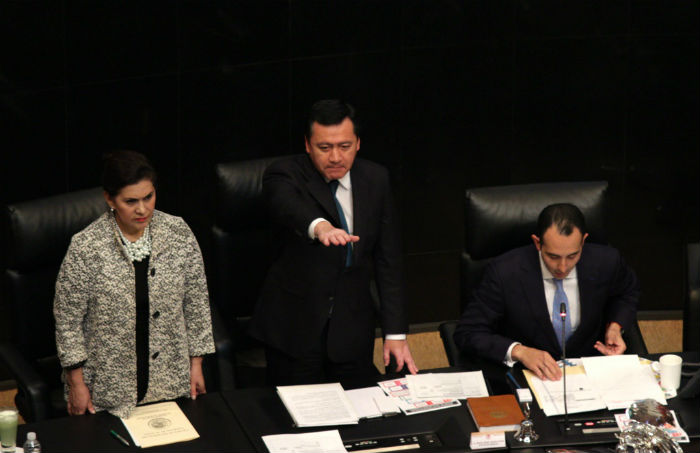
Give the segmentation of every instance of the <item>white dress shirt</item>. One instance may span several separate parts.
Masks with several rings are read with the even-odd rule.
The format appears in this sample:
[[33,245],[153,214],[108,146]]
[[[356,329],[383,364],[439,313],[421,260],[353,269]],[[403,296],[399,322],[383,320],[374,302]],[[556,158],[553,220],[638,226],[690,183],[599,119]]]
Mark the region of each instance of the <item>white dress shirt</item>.
[[[571,323],[572,333],[575,332],[580,323],[580,298],[577,275],[577,270],[575,266],[570,273],[563,280],[563,287],[568,299],[568,315]],[[551,320],[554,308],[553,305],[556,286],[554,278],[544,263],[540,251],[539,258],[544,285],[545,297],[549,314],[549,319]],[[511,353],[513,349],[520,342],[513,342],[507,351],[506,356],[504,361],[506,365],[512,366],[517,362],[512,359]]]
[[[335,195],[343,211],[348,227],[348,233],[353,235],[354,227],[352,188],[350,174],[349,170],[342,178],[338,179],[339,184]],[[317,224],[327,219],[322,218],[317,218],[312,221],[308,228],[308,236],[312,239],[317,239],[314,231]],[[406,334],[387,334],[385,337],[386,340],[406,340]]]
[[[353,235],[354,226],[352,188],[350,174],[349,170],[342,178],[338,179],[339,184],[336,193],[336,197],[342,208],[348,227],[348,233]],[[316,218],[310,224],[308,230],[308,234],[311,239],[316,239],[314,231],[317,224],[327,219],[321,218]]]

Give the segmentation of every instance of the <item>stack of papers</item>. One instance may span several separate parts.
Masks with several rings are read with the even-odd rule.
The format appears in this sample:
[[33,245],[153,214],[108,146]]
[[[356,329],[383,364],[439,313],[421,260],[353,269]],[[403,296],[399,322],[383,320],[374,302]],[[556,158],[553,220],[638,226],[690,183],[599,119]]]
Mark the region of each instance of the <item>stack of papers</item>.
[[385,395],[379,386],[370,387],[344,391],[346,395],[351,402],[356,411],[360,419],[378,418],[378,417],[395,415],[400,413],[400,409],[392,399]]
[[404,414],[411,415],[437,410],[460,405],[458,399],[450,398],[422,399],[413,397],[409,389],[406,378],[401,379],[391,380],[379,382],[378,384],[385,393],[393,399]]
[[339,383],[302,385],[290,386],[278,386],[277,391],[282,401],[286,407],[296,426],[300,427],[327,426],[351,424],[358,424],[359,418],[353,406]]
[[[603,409],[607,406],[600,397],[588,378],[580,361],[575,361],[578,365],[566,366],[567,378],[567,407],[569,413],[579,413]],[[563,380],[556,381],[542,380],[528,370],[523,370],[525,377],[537,400],[538,404],[546,416],[564,415],[564,401]]]
[[459,399],[465,399],[469,397],[476,397],[489,396],[481,370],[476,372],[423,374],[419,375],[408,375],[404,378],[400,379],[384,381],[378,384],[384,392],[394,400],[403,413],[409,415],[442,409],[460,405]]
[[637,355],[618,355],[614,356],[586,357],[582,361],[587,375],[592,385],[597,391],[609,410],[625,409],[638,400],[652,398],[662,404],[667,404],[664,394],[654,376],[650,366],[641,365]]
[[403,412],[407,415],[437,410],[460,405],[459,399],[488,396],[488,391],[481,371],[469,372],[409,375],[401,379],[379,382],[378,386],[345,391],[339,383],[290,386],[278,386],[277,392],[293,420],[294,424],[299,427],[328,426],[355,424],[361,419],[365,419],[393,415]]
[[284,434],[263,436],[262,439],[270,453],[346,453],[347,451],[337,429],[330,431],[326,431],[295,434]]
[[[634,402],[642,399],[653,398],[662,404],[666,404],[664,394],[657,381],[650,366],[646,364],[641,364],[637,355],[619,355],[615,356],[588,357],[580,359],[570,359],[574,366],[566,366],[567,378],[567,386],[566,399],[569,413],[587,412],[606,408],[609,410],[624,409]],[[540,406],[547,416],[560,415],[564,414],[563,380],[555,381],[543,381],[528,370],[524,370],[525,376]]]

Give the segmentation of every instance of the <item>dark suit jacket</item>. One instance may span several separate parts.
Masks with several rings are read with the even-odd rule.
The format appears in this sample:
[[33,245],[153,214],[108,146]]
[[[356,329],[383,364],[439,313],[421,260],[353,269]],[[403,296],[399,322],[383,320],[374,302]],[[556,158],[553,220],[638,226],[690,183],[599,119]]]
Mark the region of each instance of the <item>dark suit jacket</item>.
[[[513,342],[518,341],[524,345],[547,351],[557,360],[561,355],[561,348],[557,340],[548,310],[538,252],[534,245],[512,250],[492,260],[487,267],[481,285],[472,295],[455,332],[454,340],[464,350],[480,357],[499,362],[504,360],[507,350]],[[577,271],[580,299],[580,324],[566,344],[567,356],[574,357],[597,355],[597,351],[593,348],[595,341],[604,339],[604,332],[608,322],[617,321],[624,329],[628,329],[636,319],[636,312],[640,290],[635,273],[625,264],[616,248],[588,243],[583,246],[581,258],[577,265]]]
[[[324,326],[328,323],[327,352],[334,361],[346,361],[371,356],[374,341],[375,313],[379,312],[381,325],[385,334],[407,332],[401,276],[401,259],[399,230],[391,194],[388,172],[382,166],[357,158],[350,172],[353,199],[354,233],[361,238],[353,246],[353,265],[345,268],[345,247],[327,246],[308,238],[307,228],[314,219],[322,217],[341,229],[337,210],[329,187],[315,168],[307,155],[303,154],[280,160],[272,164],[264,174],[263,189],[281,244],[279,257],[269,271],[251,325],[251,334],[265,343],[295,357],[311,354],[318,348]],[[374,274],[381,302],[377,308],[370,295],[370,281]]]

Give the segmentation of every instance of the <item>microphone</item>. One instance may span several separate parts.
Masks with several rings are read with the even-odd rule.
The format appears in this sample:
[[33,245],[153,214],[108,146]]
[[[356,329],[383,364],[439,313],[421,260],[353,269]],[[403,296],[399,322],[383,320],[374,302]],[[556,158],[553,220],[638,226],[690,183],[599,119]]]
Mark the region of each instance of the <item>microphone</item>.
[[566,341],[565,330],[565,320],[567,315],[566,310],[566,304],[562,302],[560,305],[560,315],[562,323],[562,334],[561,338],[562,348],[563,376],[563,397],[564,401],[565,421],[565,431],[569,431],[568,414],[567,400],[566,385],[566,352],[565,345]]

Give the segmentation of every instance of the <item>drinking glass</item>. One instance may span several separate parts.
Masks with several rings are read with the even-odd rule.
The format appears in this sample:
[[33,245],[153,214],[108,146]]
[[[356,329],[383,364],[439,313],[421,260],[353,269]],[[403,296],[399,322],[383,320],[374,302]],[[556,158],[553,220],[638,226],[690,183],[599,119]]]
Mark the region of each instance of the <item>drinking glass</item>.
[[18,412],[16,408],[12,407],[0,407],[0,440],[2,453],[14,453],[15,451],[17,433],[18,417]]

